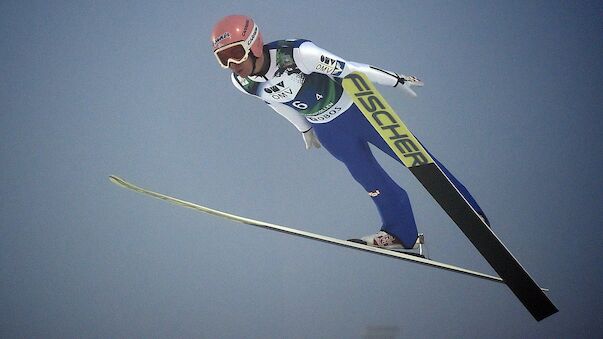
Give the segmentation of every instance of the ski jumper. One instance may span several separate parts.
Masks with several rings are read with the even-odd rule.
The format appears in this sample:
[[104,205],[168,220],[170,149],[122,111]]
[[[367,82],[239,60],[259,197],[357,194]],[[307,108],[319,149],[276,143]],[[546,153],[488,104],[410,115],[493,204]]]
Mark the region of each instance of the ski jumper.
[[[382,222],[381,229],[398,238],[406,248],[411,248],[415,244],[418,234],[408,194],[384,170],[377,161],[369,148],[370,143],[400,162],[398,158],[345,92],[341,84],[341,79],[351,72],[358,71],[365,73],[371,81],[377,84],[394,87],[400,83],[400,78],[396,73],[387,71],[363,64],[347,61],[319,47],[307,40],[281,40],[264,45],[264,52],[270,61],[268,71],[262,76],[253,76],[242,78],[232,73],[232,81],[236,88],[245,93],[262,99],[273,109],[292,123],[301,133],[306,132],[313,128],[322,145],[336,158],[343,162],[355,180],[366,190],[378,209]],[[445,167],[434,158],[439,165],[465,198],[479,213],[484,214],[467,190]]]

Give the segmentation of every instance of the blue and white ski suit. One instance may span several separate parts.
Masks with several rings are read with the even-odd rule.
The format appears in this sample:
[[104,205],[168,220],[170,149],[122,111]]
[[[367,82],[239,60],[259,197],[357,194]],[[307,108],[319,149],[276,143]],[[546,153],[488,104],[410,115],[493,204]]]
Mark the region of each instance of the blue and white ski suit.
[[[395,73],[379,69],[368,65],[347,61],[319,47],[307,40],[281,40],[264,45],[264,53],[268,54],[270,62],[268,70],[263,76],[252,76],[245,78],[232,74],[233,85],[243,92],[260,98],[281,115],[288,119],[302,133],[313,128],[322,145],[336,158],[344,163],[353,177],[369,194],[376,205],[382,220],[381,229],[397,237],[405,247],[409,248],[413,246],[417,238],[417,229],[408,195],[384,170],[377,162],[369,147],[369,142],[398,161],[397,157],[366,119],[341,86],[341,79],[353,71],[361,71],[377,84],[394,87],[398,85],[400,77]],[[440,166],[459,190],[478,212],[482,211],[464,186],[457,180],[438,162]]]

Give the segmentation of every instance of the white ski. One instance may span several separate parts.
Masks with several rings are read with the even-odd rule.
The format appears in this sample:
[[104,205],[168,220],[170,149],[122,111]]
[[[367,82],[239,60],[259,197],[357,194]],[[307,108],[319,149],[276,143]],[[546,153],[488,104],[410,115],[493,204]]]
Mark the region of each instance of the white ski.
[[119,177],[111,175],[110,178],[111,182],[124,188],[178,205],[209,214],[249,225],[297,236],[359,250],[429,266],[459,273],[495,282],[504,283],[502,279],[496,276],[486,274],[447,264],[416,256],[395,251],[378,248],[309,232],[266,222],[252,219],[224,212],[203,206],[173,197],[145,189],[135,185]]

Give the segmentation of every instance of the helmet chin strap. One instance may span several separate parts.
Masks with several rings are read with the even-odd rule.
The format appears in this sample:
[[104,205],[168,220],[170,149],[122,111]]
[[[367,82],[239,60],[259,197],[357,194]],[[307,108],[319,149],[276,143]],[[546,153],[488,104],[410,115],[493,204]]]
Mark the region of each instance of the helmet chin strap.
[[249,56],[252,58],[253,65],[252,67],[252,71],[251,75],[253,76],[257,75],[256,71],[257,61],[257,57],[252,53],[251,52]]

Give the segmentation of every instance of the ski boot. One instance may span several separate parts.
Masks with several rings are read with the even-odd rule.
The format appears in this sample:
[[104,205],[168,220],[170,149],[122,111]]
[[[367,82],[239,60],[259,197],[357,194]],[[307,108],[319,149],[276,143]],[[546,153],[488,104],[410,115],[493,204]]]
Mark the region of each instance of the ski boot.
[[425,258],[424,244],[425,242],[423,233],[419,234],[413,248],[405,248],[399,240],[394,236],[384,231],[380,231],[375,234],[365,236],[358,239],[348,239],[348,241],[385,249],[399,252],[416,256]]

